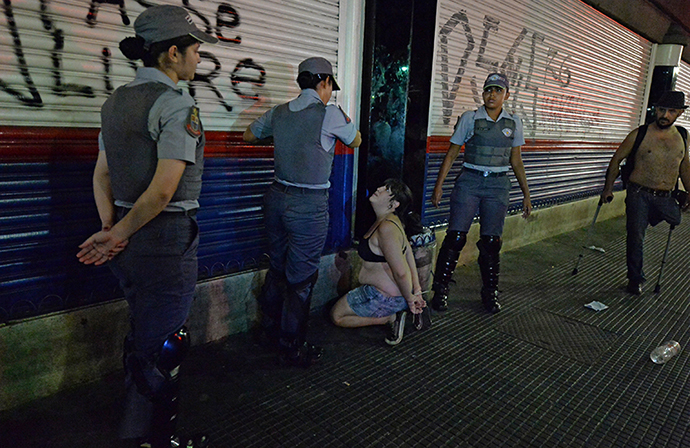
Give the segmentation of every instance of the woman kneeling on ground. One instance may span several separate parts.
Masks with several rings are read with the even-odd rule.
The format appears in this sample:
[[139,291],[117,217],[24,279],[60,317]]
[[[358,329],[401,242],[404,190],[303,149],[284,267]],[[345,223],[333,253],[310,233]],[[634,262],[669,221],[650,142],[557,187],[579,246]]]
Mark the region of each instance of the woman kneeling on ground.
[[359,244],[358,253],[363,261],[359,276],[361,286],[349,292],[338,300],[331,310],[332,321],[338,326],[352,328],[365,326],[390,324],[390,333],[385,341],[390,345],[398,345],[402,340],[406,316],[408,311],[415,315],[420,315],[427,303],[423,298],[413,253],[404,229],[406,225],[413,228],[415,216],[408,212],[412,198],[410,189],[398,179],[388,179],[369,199],[376,215],[376,220]]

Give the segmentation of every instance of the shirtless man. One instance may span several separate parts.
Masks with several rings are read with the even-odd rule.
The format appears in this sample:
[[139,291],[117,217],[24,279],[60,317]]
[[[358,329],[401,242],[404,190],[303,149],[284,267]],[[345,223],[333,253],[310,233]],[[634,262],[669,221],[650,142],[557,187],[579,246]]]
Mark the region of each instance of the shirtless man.
[[[653,226],[664,220],[674,227],[681,222],[681,209],[686,210],[690,204],[687,199],[684,204],[678,204],[671,194],[676,185],[679,175],[686,189],[690,186],[690,161],[688,157],[688,149],[680,130],[672,125],[688,106],[684,105],[684,93],[677,91],[666,91],[655,105],[656,120],[648,125],[646,134],[634,156],[634,167],[628,180],[626,203],[627,262],[628,293],[640,295],[645,278],[643,271],[643,242],[648,223]],[[620,164],[631,152],[638,133],[641,128],[637,128],[626,137],[614,154],[607,169],[606,182],[600,198],[605,203],[613,200],[613,185],[620,172]]]

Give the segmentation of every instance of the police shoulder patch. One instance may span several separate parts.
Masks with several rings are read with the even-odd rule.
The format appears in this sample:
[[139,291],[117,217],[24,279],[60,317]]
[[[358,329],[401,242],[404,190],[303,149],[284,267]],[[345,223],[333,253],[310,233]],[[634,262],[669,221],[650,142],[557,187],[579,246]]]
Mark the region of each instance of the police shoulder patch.
[[189,114],[185,126],[186,130],[191,136],[196,138],[201,135],[201,125],[199,115],[199,108],[195,106],[191,106]]
[[338,105],[338,107],[343,115],[347,123],[349,124],[351,121],[350,117],[345,113],[340,105]]

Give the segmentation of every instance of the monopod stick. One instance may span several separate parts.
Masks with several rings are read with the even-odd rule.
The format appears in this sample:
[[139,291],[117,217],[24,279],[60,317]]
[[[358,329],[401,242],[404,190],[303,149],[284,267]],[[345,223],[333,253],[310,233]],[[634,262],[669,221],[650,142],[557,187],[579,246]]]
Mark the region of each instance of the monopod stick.
[[656,293],[660,293],[660,284],[662,277],[663,269],[666,262],[670,244],[672,231],[674,230],[675,226],[671,225],[669,229],[666,246],[662,260],[657,281],[654,291]]
[[[591,241],[591,235],[599,213],[603,203],[601,199],[600,199],[597,206],[594,216],[586,237],[588,242]],[[578,271],[579,264],[584,255],[584,251],[585,245],[583,245],[580,253],[576,262],[575,267],[570,275],[577,275]]]

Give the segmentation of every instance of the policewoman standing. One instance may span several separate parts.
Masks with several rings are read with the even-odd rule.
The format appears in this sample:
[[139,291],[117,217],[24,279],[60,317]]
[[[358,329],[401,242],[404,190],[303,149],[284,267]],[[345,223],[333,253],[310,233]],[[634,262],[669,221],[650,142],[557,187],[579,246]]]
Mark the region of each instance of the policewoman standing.
[[431,199],[432,204],[438,208],[441,199],[444,180],[464,145],[465,149],[462,173],[457,178],[450,197],[450,215],[448,229],[438,256],[434,275],[432,307],[439,311],[445,311],[448,307],[449,284],[475,215],[480,214],[480,240],[476,243],[479,250],[478,262],[482,280],[481,301],[487,311],[493,314],[500,312],[498,281],[503,228],[508,208],[511,183],[507,175],[511,167],[523,195],[523,218],[529,217],[532,209],[530,194],[520,148],[525,143],[521,118],[504,110],[503,105],[510,95],[508,78],[502,73],[491,73],[485,80],[482,93],[483,105],[476,110],[465,111],[459,119],[450,140],[451,144],[440,169]]
[[177,417],[178,368],[188,346],[188,336],[184,327],[192,303],[197,277],[198,228],[196,219],[203,167],[204,135],[195,101],[177,82],[192,80],[200,60],[199,49],[201,43],[216,43],[217,39],[198,30],[185,8],[166,5],[150,7],[137,17],[133,27],[137,36],[124,39],[120,44],[121,51],[129,59],[142,59],[144,67],[138,68],[134,81],[117,89],[104,104],[101,111],[102,128],[99,137],[99,152],[93,178],[95,200],[103,228],[80,245],[79,258],[82,263],[99,265],[109,261],[110,268],[119,280],[130,309],[131,329],[124,346],[127,394],[120,436],[125,439],[134,439],[139,446],[170,447]]
[[259,300],[262,311],[261,327],[270,344],[279,350],[279,360],[286,365],[308,367],[322,356],[322,349],[306,342],[306,336],[311,300],[318,273],[318,268],[328,231],[328,187],[337,139],[352,148],[360,146],[361,135],[347,115],[337,106],[327,104],[334,90],[339,90],[330,62],[321,57],[311,57],[299,63],[297,82],[301,89],[300,95],[291,101],[274,107],[250,124],[244,134],[244,141],[251,142],[272,136],[274,140],[275,180],[264,196],[264,218],[269,241],[270,266]]

